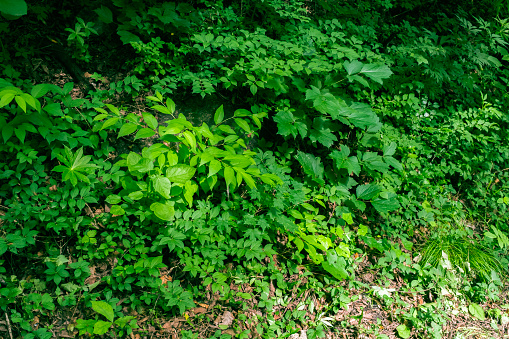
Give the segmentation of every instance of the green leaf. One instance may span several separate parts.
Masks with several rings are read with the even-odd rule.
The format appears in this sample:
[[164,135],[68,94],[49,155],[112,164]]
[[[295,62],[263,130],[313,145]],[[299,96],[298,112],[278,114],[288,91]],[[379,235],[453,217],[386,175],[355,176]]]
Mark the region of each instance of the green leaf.
[[153,180],[154,186],[155,191],[165,198],[166,199],[170,199],[171,184],[170,180],[166,177],[160,176],[156,176],[151,180]]
[[123,136],[128,135],[136,131],[138,127],[136,124],[131,123],[127,123],[123,125],[122,126],[119,131],[118,135],[118,139],[119,138]]
[[166,177],[172,182],[178,183],[180,184],[184,184],[191,179],[192,179],[196,171],[196,169],[195,168],[188,165],[183,164],[179,164],[177,165],[168,167],[166,171]]
[[111,327],[113,323],[111,322],[107,322],[98,320],[94,325],[94,330],[93,334],[102,335],[108,332],[109,328]]
[[191,149],[195,150],[196,148],[196,141],[195,137],[193,133],[189,131],[184,131],[182,134],[187,142]]
[[117,33],[120,37],[121,41],[125,44],[128,44],[132,42],[141,42],[141,39],[137,36],[132,33],[129,32],[124,30],[118,30]]
[[378,212],[383,213],[387,213],[394,210],[398,209],[400,206],[399,201],[398,201],[396,196],[394,195],[387,199],[378,198],[372,201],[371,202],[373,206]]
[[291,135],[296,138],[299,133],[303,137],[305,137],[307,133],[307,126],[297,118],[289,111],[280,111],[274,116],[274,120],[277,124],[278,128],[278,134],[285,136]]
[[23,0],[0,0],[0,12],[7,15],[15,17],[19,17],[27,14],[27,5],[25,1]]
[[112,205],[110,211],[111,214],[114,215],[118,216],[126,214],[125,213],[125,211],[121,206],[117,205]]
[[19,106],[25,113],[27,112],[26,109],[26,101],[20,96],[15,96],[15,98],[14,98],[16,102]]
[[149,127],[154,130],[157,129],[158,125],[158,121],[157,120],[152,114],[146,113],[142,113],[143,118],[148,127]]
[[403,168],[401,164],[401,163],[394,158],[390,156],[384,156],[383,160],[384,158],[385,163],[391,166],[395,169],[402,172]]
[[369,200],[373,198],[381,191],[381,187],[375,184],[369,183],[371,184],[357,186],[356,191],[357,199],[364,200]]
[[365,75],[370,78],[370,79],[379,83],[379,84],[383,84],[383,79],[386,79],[390,77],[393,73],[389,68],[387,65],[381,64],[368,64],[364,65],[359,73]]
[[354,173],[355,175],[359,175],[361,168],[358,161],[357,157],[353,156],[352,157],[348,157],[350,153],[350,149],[345,145],[341,145],[340,151],[335,150],[329,155],[333,160],[334,164],[338,170],[344,168],[350,173]]
[[35,86],[34,86],[31,91],[31,95],[35,98],[38,98],[43,96],[48,93],[47,92],[51,90],[51,85],[47,84],[39,84]]
[[102,126],[101,129],[102,130],[106,128],[116,124],[119,120],[118,116],[113,118],[111,118],[105,121]]
[[217,125],[221,123],[223,121],[224,117],[224,109],[222,104],[216,111],[214,117],[214,123]]
[[164,204],[157,202],[151,204],[150,208],[158,218],[159,218],[166,221],[170,221],[173,217],[175,213],[174,207],[169,205],[170,204]]
[[407,327],[405,324],[402,324],[396,327],[398,334],[400,337],[405,339],[410,337],[411,331]]
[[221,170],[222,166],[220,161],[213,159],[215,160],[210,161],[209,166],[209,170],[208,177],[214,175]]
[[482,308],[482,307],[475,303],[473,303],[469,305],[468,309],[470,314],[474,317],[481,321],[484,321],[485,319],[485,314],[483,309]]
[[397,148],[397,143],[395,142],[391,142],[390,144],[383,147],[383,149],[384,157],[389,156],[395,155],[394,154]]
[[113,321],[114,315],[113,307],[106,302],[102,301],[91,301],[93,310],[98,313],[102,315],[107,319],[110,321]]
[[107,24],[112,23],[113,21],[113,17],[112,12],[108,7],[102,6],[99,8],[94,10],[98,15],[99,19],[103,22]]
[[155,136],[155,131],[149,128],[142,128],[137,132],[135,137],[134,140],[140,139],[143,138],[148,138],[153,136],[154,134]]
[[320,158],[310,154],[299,151],[295,158],[299,161],[305,173],[307,174],[317,182],[323,185],[325,181],[323,180],[324,168]]
[[224,169],[224,176],[226,184],[228,188],[233,188],[236,186],[235,183],[235,173],[232,167],[228,166],[227,165]]
[[331,249],[327,251],[327,261],[322,262],[322,267],[334,277],[339,280],[343,280],[348,278],[348,274],[346,270],[346,262],[344,258],[337,255],[336,251]]
[[327,119],[321,118],[314,118],[313,124],[313,128],[310,133],[309,137],[312,142],[316,142],[317,141],[323,145],[328,148],[332,146],[332,145],[337,139],[335,135],[332,132],[330,128],[331,124]]
[[251,130],[249,124],[243,119],[234,118],[235,122],[235,123],[245,131],[248,133],[251,133]]

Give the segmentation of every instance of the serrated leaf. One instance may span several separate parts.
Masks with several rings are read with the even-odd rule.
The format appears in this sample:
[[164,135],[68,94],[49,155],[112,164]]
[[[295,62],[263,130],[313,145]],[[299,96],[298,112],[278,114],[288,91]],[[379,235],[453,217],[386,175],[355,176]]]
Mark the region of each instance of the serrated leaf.
[[393,73],[387,65],[383,64],[367,64],[362,67],[360,74],[366,75],[368,77],[372,80],[378,82],[379,84],[383,84],[383,79],[386,79],[390,77]]
[[98,313],[102,315],[107,319],[110,321],[113,321],[114,315],[113,307],[106,302],[102,301],[91,301],[93,310]]
[[351,62],[348,61],[344,62],[343,66],[349,75],[351,75],[359,73],[362,69],[364,65],[363,63],[357,60],[355,60]]
[[398,209],[400,206],[399,202],[396,197],[395,195],[387,199],[378,198],[372,201],[371,202],[373,206],[378,212],[383,213],[387,213],[394,210]]
[[299,151],[295,158],[299,161],[305,173],[307,174],[317,182],[320,184],[324,184],[323,176],[324,172],[324,168],[320,158],[310,154]]
[[369,183],[371,184],[357,186],[356,191],[357,199],[362,200],[369,200],[373,198],[381,191],[381,187],[375,184]]
[[102,6],[99,8],[94,10],[98,15],[99,19],[105,23],[108,24],[113,22],[113,17],[112,12],[108,7]]
[[335,166],[338,170],[344,168],[350,173],[354,173],[356,175],[360,174],[361,169],[357,157],[354,156],[348,157],[350,153],[350,149],[346,145],[342,145],[339,151],[336,150],[331,153],[330,156],[333,160]]
[[94,324],[94,327],[93,334],[102,335],[108,332],[109,328],[111,327],[113,323],[112,322],[98,321]]
[[196,171],[196,169],[195,168],[188,165],[183,164],[179,164],[177,165],[168,167],[166,171],[166,177],[172,182],[178,183],[180,184],[184,184],[191,179],[194,175]]
[[386,156],[390,156],[394,155],[395,152],[397,148],[397,143],[395,142],[391,142],[390,144],[383,147],[383,151],[384,157]]

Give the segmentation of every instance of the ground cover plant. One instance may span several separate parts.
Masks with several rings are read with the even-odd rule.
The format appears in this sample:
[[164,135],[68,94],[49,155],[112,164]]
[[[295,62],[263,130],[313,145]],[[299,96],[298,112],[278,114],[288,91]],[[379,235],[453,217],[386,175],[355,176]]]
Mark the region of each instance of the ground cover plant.
[[507,1],[492,3],[366,0],[356,2],[256,0],[243,1],[197,0],[175,2],[112,0],[62,3],[50,0],[34,2],[0,0],[0,233],[0,337],[11,338],[93,337],[98,338],[456,338],[502,338],[509,335],[508,255],[509,156],[508,41]]

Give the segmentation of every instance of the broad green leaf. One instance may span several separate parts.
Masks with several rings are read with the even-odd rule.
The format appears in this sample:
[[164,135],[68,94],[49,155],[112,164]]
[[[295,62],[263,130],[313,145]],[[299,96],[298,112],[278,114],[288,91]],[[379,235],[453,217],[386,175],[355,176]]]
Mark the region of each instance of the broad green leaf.
[[375,184],[369,183],[371,184],[357,186],[356,191],[357,199],[364,200],[369,200],[373,198],[381,191],[381,187]]
[[157,202],[151,204],[150,208],[158,218],[159,218],[166,221],[170,221],[173,217],[175,213],[174,207],[167,204],[164,204]]
[[302,167],[304,172],[320,184],[324,184],[325,181],[323,180],[324,168],[320,158],[310,154],[299,151],[295,158],[298,160]]
[[384,157],[389,156],[395,155],[394,154],[397,148],[397,143],[395,142],[391,142],[390,144],[383,147],[383,151]]
[[0,12],[9,16],[15,17],[19,17],[27,14],[27,5],[25,1],[23,0],[0,0]]
[[158,125],[158,121],[157,120],[152,114],[146,113],[142,113],[143,118],[148,127],[149,127],[154,130],[157,129]]
[[221,123],[223,121],[224,117],[224,109],[222,104],[216,111],[214,117],[214,123],[217,125]]
[[188,165],[183,164],[179,164],[177,165],[168,167],[166,171],[166,176],[170,181],[175,183],[184,184],[191,179],[192,179],[196,171],[196,169],[195,168]]
[[5,106],[7,105],[14,99],[15,95],[16,94],[12,93],[8,92],[10,93],[5,93],[1,96],[0,101],[0,108]]
[[468,309],[470,314],[474,317],[481,321],[484,321],[485,319],[485,315],[484,311],[482,307],[475,303],[473,303],[469,305]]
[[372,80],[378,82],[379,84],[383,84],[383,79],[386,79],[390,77],[393,73],[389,68],[387,65],[381,64],[367,64],[362,67],[360,74],[366,75],[368,77]]
[[188,144],[191,148],[191,149],[195,150],[196,148],[196,141],[195,137],[193,133],[189,131],[185,131],[184,130],[183,135]]
[[299,134],[304,138],[307,133],[307,126],[297,118],[289,111],[280,111],[274,116],[274,120],[277,124],[278,128],[278,134],[285,136],[291,135],[295,138]]
[[348,173],[354,173],[355,175],[359,175],[361,168],[358,161],[357,157],[354,156],[348,157],[350,153],[350,149],[345,145],[341,145],[341,149],[339,151],[335,150],[329,155],[333,160],[334,164],[338,170],[343,168],[347,170]]
[[130,321],[135,319],[135,317],[133,316],[126,316],[116,319],[114,323],[120,327],[120,328],[124,328]]
[[317,142],[317,141],[323,145],[328,148],[332,146],[335,141],[337,141],[336,136],[332,132],[330,128],[331,125],[329,120],[318,117],[314,119],[313,124],[313,128],[310,132],[309,138],[313,142]]
[[154,176],[152,179],[154,186],[155,191],[165,198],[166,199],[170,199],[170,194],[171,188],[172,186],[170,181],[167,177],[161,176]]
[[211,160],[209,164],[209,170],[208,177],[209,177],[216,174],[216,173],[220,171],[221,167],[222,167],[220,161],[216,160]]
[[343,65],[349,76],[360,72],[362,69],[364,65],[363,63],[357,60],[351,61],[353,62],[346,61]]
[[103,22],[107,24],[112,23],[113,21],[113,17],[112,12],[108,7],[102,6],[99,8],[94,10],[98,15],[99,19]]
[[118,134],[118,138],[123,136],[128,135],[136,131],[138,127],[136,124],[131,123],[127,123],[123,125],[122,126],[120,129]]
[[385,163],[391,166],[395,169],[402,172],[403,168],[401,164],[401,163],[394,158],[390,156],[384,156],[384,158],[383,158]]
[[342,213],[342,219],[346,221],[349,225],[353,224],[353,218],[351,213]]
[[114,215],[118,216],[126,214],[125,213],[125,211],[121,206],[117,205],[112,205],[110,211],[111,214]]
[[110,204],[117,204],[121,201],[121,197],[117,195],[110,195],[104,200]]
[[378,198],[372,201],[371,202],[373,206],[378,212],[383,213],[387,213],[394,210],[398,209],[400,206],[399,202],[396,197],[395,195],[387,199]]
[[155,135],[155,131],[153,129],[147,128],[142,128],[137,132],[135,137],[134,140],[138,140],[139,139],[153,137],[151,136]]
[[26,113],[26,101],[20,96],[15,96],[15,98],[14,98],[19,107]]
[[141,42],[141,39],[137,36],[132,33],[129,32],[124,30],[118,30],[117,33],[120,37],[120,38],[123,43],[124,44],[128,44],[132,42]]
[[348,278],[348,274],[346,270],[346,262],[343,257],[339,257],[335,251],[331,249],[327,251],[327,261],[322,262],[322,267],[334,277],[339,280],[343,280]]
[[405,324],[402,324],[396,327],[398,334],[400,337],[405,339],[410,337],[411,333],[410,328],[409,330]]
[[248,133],[251,133],[251,130],[249,125],[244,119],[240,119],[236,118],[237,119],[234,119],[237,125],[242,128],[242,129]]
[[174,113],[170,109],[165,106],[161,105],[154,105],[152,108],[164,114],[168,114],[170,115]]
[[232,167],[228,166],[227,165],[224,169],[224,176],[226,184],[228,188],[234,188],[235,186],[235,173]]
[[107,322],[98,320],[94,325],[94,329],[93,334],[102,335],[103,335],[108,332],[113,323],[114,322]]
[[39,84],[35,86],[34,86],[31,91],[31,95],[35,98],[39,98],[45,95],[49,91],[50,91],[52,87],[50,85],[46,84]]
[[113,307],[106,302],[102,301],[91,301],[93,310],[98,313],[102,315],[107,319],[110,321],[113,321],[114,315]]
[[113,118],[111,118],[105,121],[102,126],[101,129],[102,130],[106,128],[116,124],[119,120],[118,116]]

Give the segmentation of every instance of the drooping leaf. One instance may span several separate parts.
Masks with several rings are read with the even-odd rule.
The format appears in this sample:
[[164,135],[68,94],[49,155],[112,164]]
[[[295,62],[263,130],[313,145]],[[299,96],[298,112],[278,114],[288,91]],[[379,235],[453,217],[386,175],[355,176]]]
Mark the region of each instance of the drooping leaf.
[[470,314],[474,317],[481,321],[484,321],[485,319],[485,314],[483,308],[479,305],[475,303],[473,303],[469,305],[468,309]]
[[296,158],[301,165],[305,173],[307,174],[314,180],[320,184],[324,184],[323,176],[324,172],[324,168],[320,158],[315,156],[311,154],[298,151]]
[[224,117],[224,109],[222,104],[216,111],[214,117],[214,123],[217,125],[221,123],[223,121]]

